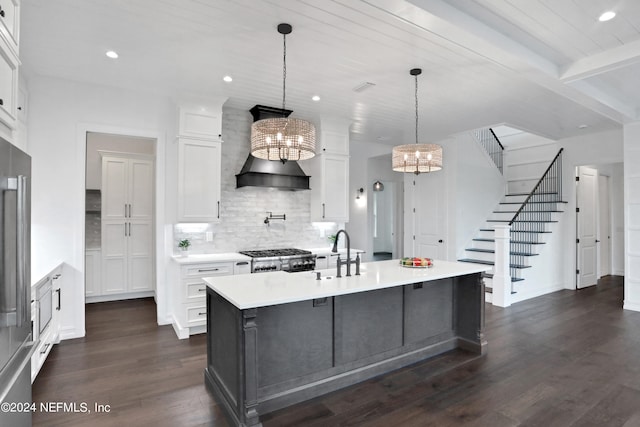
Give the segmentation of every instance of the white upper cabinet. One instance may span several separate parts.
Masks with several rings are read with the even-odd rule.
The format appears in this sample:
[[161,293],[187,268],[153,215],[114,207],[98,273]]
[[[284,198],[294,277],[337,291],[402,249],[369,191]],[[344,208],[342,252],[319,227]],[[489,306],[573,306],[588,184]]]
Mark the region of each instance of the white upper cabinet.
[[350,121],[337,118],[322,118],[318,129],[319,141],[316,148],[318,154],[326,153],[327,154],[334,154],[349,155],[349,131]]
[[0,0],[0,122],[5,125],[8,129],[12,130],[16,128],[18,96],[18,68],[20,63],[18,57],[19,28],[20,16],[19,0]]
[[307,161],[308,165],[308,172],[310,176],[311,198],[311,221],[316,222],[348,222],[349,218],[348,188],[349,182],[349,157],[344,155],[320,154]]
[[348,198],[349,180],[349,128],[350,122],[343,119],[333,118],[321,118],[319,129],[319,140],[316,147],[317,153],[315,157],[300,164],[310,177],[311,198],[311,222],[349,222],[349,202]]
[[197,139],[217,140],[221,140],[222,136],[222,106],[227,98],[214,98],[201,103],[193,102],[183,104],[179,108],[179,136]]
[[180,105],[178,145],[178,222],[200,222],[215,223],[220,221],[221,193],[222,106],[227,98],[214,98],[201,102],[190,102]]
[[17,57],[19,50],[19,36],[20,14],[20,4],[19,0],[0,0],[0,36],[5,40],[12,51]]
[[221,169],[221,142],[206,140],[197,140],[186,138],[179,138],[178,174],[178,222],[201,222],[214,223],[220,221]]

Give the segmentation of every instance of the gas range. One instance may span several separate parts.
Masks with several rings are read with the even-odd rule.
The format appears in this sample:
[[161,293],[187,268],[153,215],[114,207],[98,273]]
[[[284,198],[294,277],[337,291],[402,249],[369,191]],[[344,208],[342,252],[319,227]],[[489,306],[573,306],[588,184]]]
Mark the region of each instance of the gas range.
[[307,271],[315,269],[315,260],[316,256],[309,251],[292,248],[285,248],[281,249],[275,249],[255,250],[241,251],[238,253],[251,257],[251,273],[275,271],[284,271],[288,272]]

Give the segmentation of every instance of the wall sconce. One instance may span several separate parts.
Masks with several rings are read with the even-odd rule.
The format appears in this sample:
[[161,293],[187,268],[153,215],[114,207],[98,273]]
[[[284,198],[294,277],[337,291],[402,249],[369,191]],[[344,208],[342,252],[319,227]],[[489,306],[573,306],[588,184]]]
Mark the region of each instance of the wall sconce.
[[361,198],[360,196],[364,193],[364,189],[362,188],[358,188],[360,189],[356,190],[356,200],[360,200]]
[[377,180],[373,185],[373,191],[377,192],[385,190],[384,189],[384,185],[381,181]]

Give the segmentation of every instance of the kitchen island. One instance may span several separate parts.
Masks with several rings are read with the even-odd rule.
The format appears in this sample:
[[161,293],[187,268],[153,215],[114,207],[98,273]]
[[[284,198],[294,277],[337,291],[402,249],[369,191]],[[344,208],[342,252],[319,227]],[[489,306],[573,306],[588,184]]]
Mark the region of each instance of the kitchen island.
[[489,269],[485,266],[437,260],[433,269],[401,268],[397,260],[363,263],[359,276],[336,278],[334,270],[320,272],[321,279],[317,280],[317,272],[278,272],[207,278],[207,367],[205,371],[205,383],[225,408],[236,425],[245,426],[260,425],[260,415],[333,391],[457,348],[483,355],[486,344],[483,337],[484,317],[484,287],[480,274]]

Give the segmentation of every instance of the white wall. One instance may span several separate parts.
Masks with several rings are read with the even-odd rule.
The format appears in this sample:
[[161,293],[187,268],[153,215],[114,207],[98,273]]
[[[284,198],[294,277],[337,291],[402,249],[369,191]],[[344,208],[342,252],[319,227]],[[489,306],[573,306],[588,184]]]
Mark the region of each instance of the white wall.
[[623,146],[625,163],[624,172],[625,225],[625,287],[624,308],[629,310],[640,311],[640,121],[624,126],[624,142]]
[[[32,237],[32,280],[38,280],[59,262],[66,262],[63,297],[62,339],[84,336],[84,217],[85,155],[84,132],[89,130],[157,138],[159,149],[157,163],[158,189],[156,215],[159,230],[156,239],[159,247],[163,248],[165,219],[164,160],[166,135],[175,135],[176,112],[169,99],[151,95],[45,77],[34,77],[30,80],[29,150],[33,160]],[[164,291],[164,268],[159,268],[157,275],[159,293]],[[164,260],[163,249],[157,256],[158,265],[162,267]],[[166,205],[174,207],[176,197],[167,197]],[[159,304],[159,312],[167,309]]]
[[447,192],[455,196],[449,212],[455,212],[455,221],[452,226],[454,227],[455,243],[454,251],[456,259],[462,258],[465,248],[469,247],[479,228],[484,224],[504,195],[505,185],[504,178],[489,156],[471,133],[464,133],[455,136],[453,144],[448,152],[453,156],[455,161],[450,163],[455,169],[453,185]]

